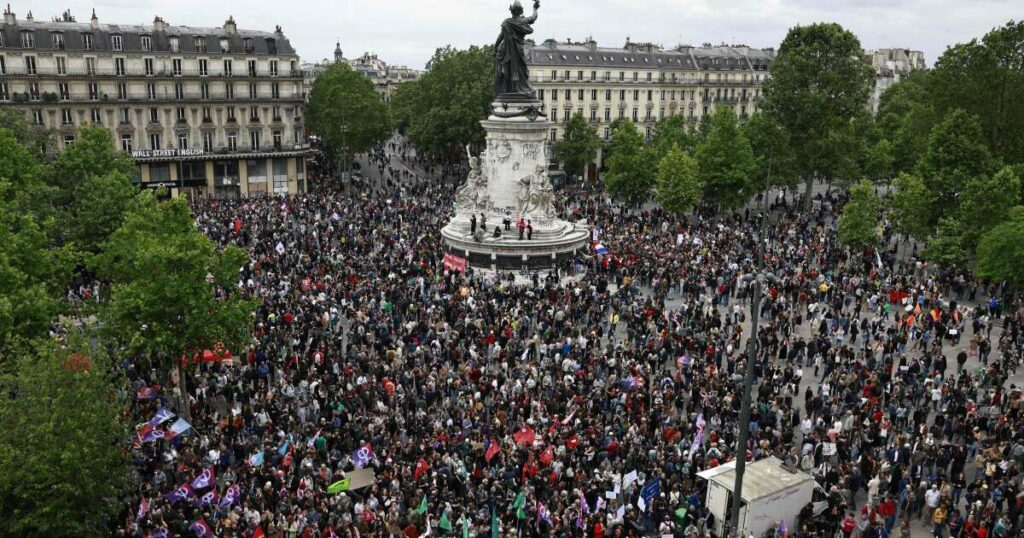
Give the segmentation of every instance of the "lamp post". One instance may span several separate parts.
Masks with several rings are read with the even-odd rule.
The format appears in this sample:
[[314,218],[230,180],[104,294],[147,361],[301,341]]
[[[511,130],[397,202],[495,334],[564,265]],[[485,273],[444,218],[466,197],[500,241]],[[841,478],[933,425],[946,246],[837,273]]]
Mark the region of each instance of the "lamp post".
[[[768,212],[766,211],[762,216],[757,245],[754,251],[753,272],[742,277],[741,281],[749,282],[753,287],[751,307],[751,330],[747,348],[746,370],[744,378],[740,416],[737,424],[738,430],[735,476],[729,525],[732,536],[739,536],[739,515],[742,499],[743,477],[745,469],[751,407],[753,380],[758,351],[757,340],[762,285],[766,282],[773,282],[777,279],[771,272],[761,272],[764,255],[766,251]],[[770,156],[765,185],[765,198],[768,194],[772,161]]]

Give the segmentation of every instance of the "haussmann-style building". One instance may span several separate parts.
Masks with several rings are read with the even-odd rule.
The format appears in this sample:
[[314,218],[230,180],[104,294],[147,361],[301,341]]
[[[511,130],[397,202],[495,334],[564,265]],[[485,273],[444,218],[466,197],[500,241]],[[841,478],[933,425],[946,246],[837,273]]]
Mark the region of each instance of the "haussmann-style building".
[[233,196],[263,193],[296,193],[305,190],[306,159],[310,152],[304,133],[304,99],[299,58],[279,26],[272,32],[239,29],[231,17],[219,28],[172,26],[157,16],[151,26],[100,23],[94,11],[89,23],[79,23],[67,12],[51,21],[35,21],[30,13],[19,21],[8,5],[0,31],[0,108],[23,110],[31,126],[55,130],[59,149],[74,143],[78,126],[89,123],[111,129],[117,149],[128,153],[138,165],[137,183],[143,188],[165,187],[174,195],[201,196]]

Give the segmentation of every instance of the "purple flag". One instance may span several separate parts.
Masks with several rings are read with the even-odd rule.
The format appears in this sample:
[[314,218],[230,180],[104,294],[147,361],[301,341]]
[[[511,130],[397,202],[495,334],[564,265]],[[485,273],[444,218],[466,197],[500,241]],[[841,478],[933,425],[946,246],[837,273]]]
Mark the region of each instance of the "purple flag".
[[160,527],[154,530],[151,534],[151,538],[169,538],[169,533],[168,529],[165,525],[164,527]]
[[188,499],[195,496],[194,492],[189,484],[185,483],[166,495],[166,499],[168,503],[173,504],[180,500]]
[[317,430],[313,436],[308,439],[307,444],[307,448],[312,447],[314,444],[316,440],[320,435],[322,428]]
[[203,507],[218,503],[217,502],[218,498],[218,494],[215,488],[199,497],[198,502],[199,506]]
[[144,496],[140,501],[138,512],[136,516],[136,522],[139,522],[145,515],[149,509],[149,502]]
[[372,446],[368,443],[358,449],[353,454],[352,459],[356,469],[361,469],[367,466],[373,458],[373,453]]
[[201,518],[190,525],[189,529],[194,532],[197,538],[214,538],[214,534],[212,528],[206,523],[204,518]]
[[226,508],[236,504],[240,498],[240,489],[238,484],[231,484],[226,491],[219,505],[222,508]]
[[163,429],[153,429],[141,437],[141,442],[146,443],[154,442],[165,437],[166,433]]
[[172,417],[175,414],[163,407],[160,407],[152,418],[147,423],[153,428],[155,428]]
[[205,470],[191,482],[192,488],[196,490],[208,487],[215,482],[215,474],[214,467],[211,466]]

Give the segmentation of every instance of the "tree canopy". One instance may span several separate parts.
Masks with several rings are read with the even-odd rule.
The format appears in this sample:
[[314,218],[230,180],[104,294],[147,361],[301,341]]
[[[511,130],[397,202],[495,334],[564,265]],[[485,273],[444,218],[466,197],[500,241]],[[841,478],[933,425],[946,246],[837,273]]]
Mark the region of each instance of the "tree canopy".
[[569,177],[582,176],[585,172],[586,166],[594,160],[601,143],[596,129],[586,121],[581,113],[577,113],[570,118],[565,127],[566,137],[555,144],[554,151],[557,158],[562,164],[564,170]]
[[843,208],[842,213],[837,222],[837,235],[840,242],[853,249],[860,249],[877,246],[880,242],[879,215],[881,207],[881,202],[875,193],[874,186],[870,181],[865,180],[849,188],[849,199]]
[[659,204],[667,211],[677,214],[682,214],[694,207],[700,200],[702,188],[699,177],[697,162],[677,144],[673,145],[661,159],[658,165],[655,196]]
[[607,190],[613,195],[631,203],[642,203],[649,198],[655,183],[656,166],[653,151],[645,145],[643,136],[630,120],[623,120],[613,125],[609,156],[606,158],[607,170],[603,177]]
[[757,167],[750,144],[739,128],[737,119],[731,108],[722,106],[715,109],[710,122],[710,129],[706,136],[698,146],[696,152],[700,180],[706,201],[728,209],[738,208],[750,200],[753,194],[762,188],[763,183],[755,183],[753,175]]
[[353,70],[345,62],[337,62],[316,77],[306,108],[308,125],[322,140],[327,152],[333,157],[344,158],[351,154],[365,152],[389,137],[391,131],[388,110],[370,80]]

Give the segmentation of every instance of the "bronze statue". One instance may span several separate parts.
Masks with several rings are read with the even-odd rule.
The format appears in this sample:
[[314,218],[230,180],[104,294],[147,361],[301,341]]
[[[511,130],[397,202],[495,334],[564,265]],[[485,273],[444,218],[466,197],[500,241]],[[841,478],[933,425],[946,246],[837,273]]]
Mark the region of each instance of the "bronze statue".
[[495,89],[499,100],[503,98],[527,98],[532,96],[532,88],[529,82],[529,73],[524,48],[525,36],[532,33],[533,29],[530,25],[536,21],[539,4],[539,0],[534,0],[532,17],[523,17],[523,6],[516,0],[510,7],[512,17],[503,20],[501,31],[495,44],[496,73],[495,78]]

